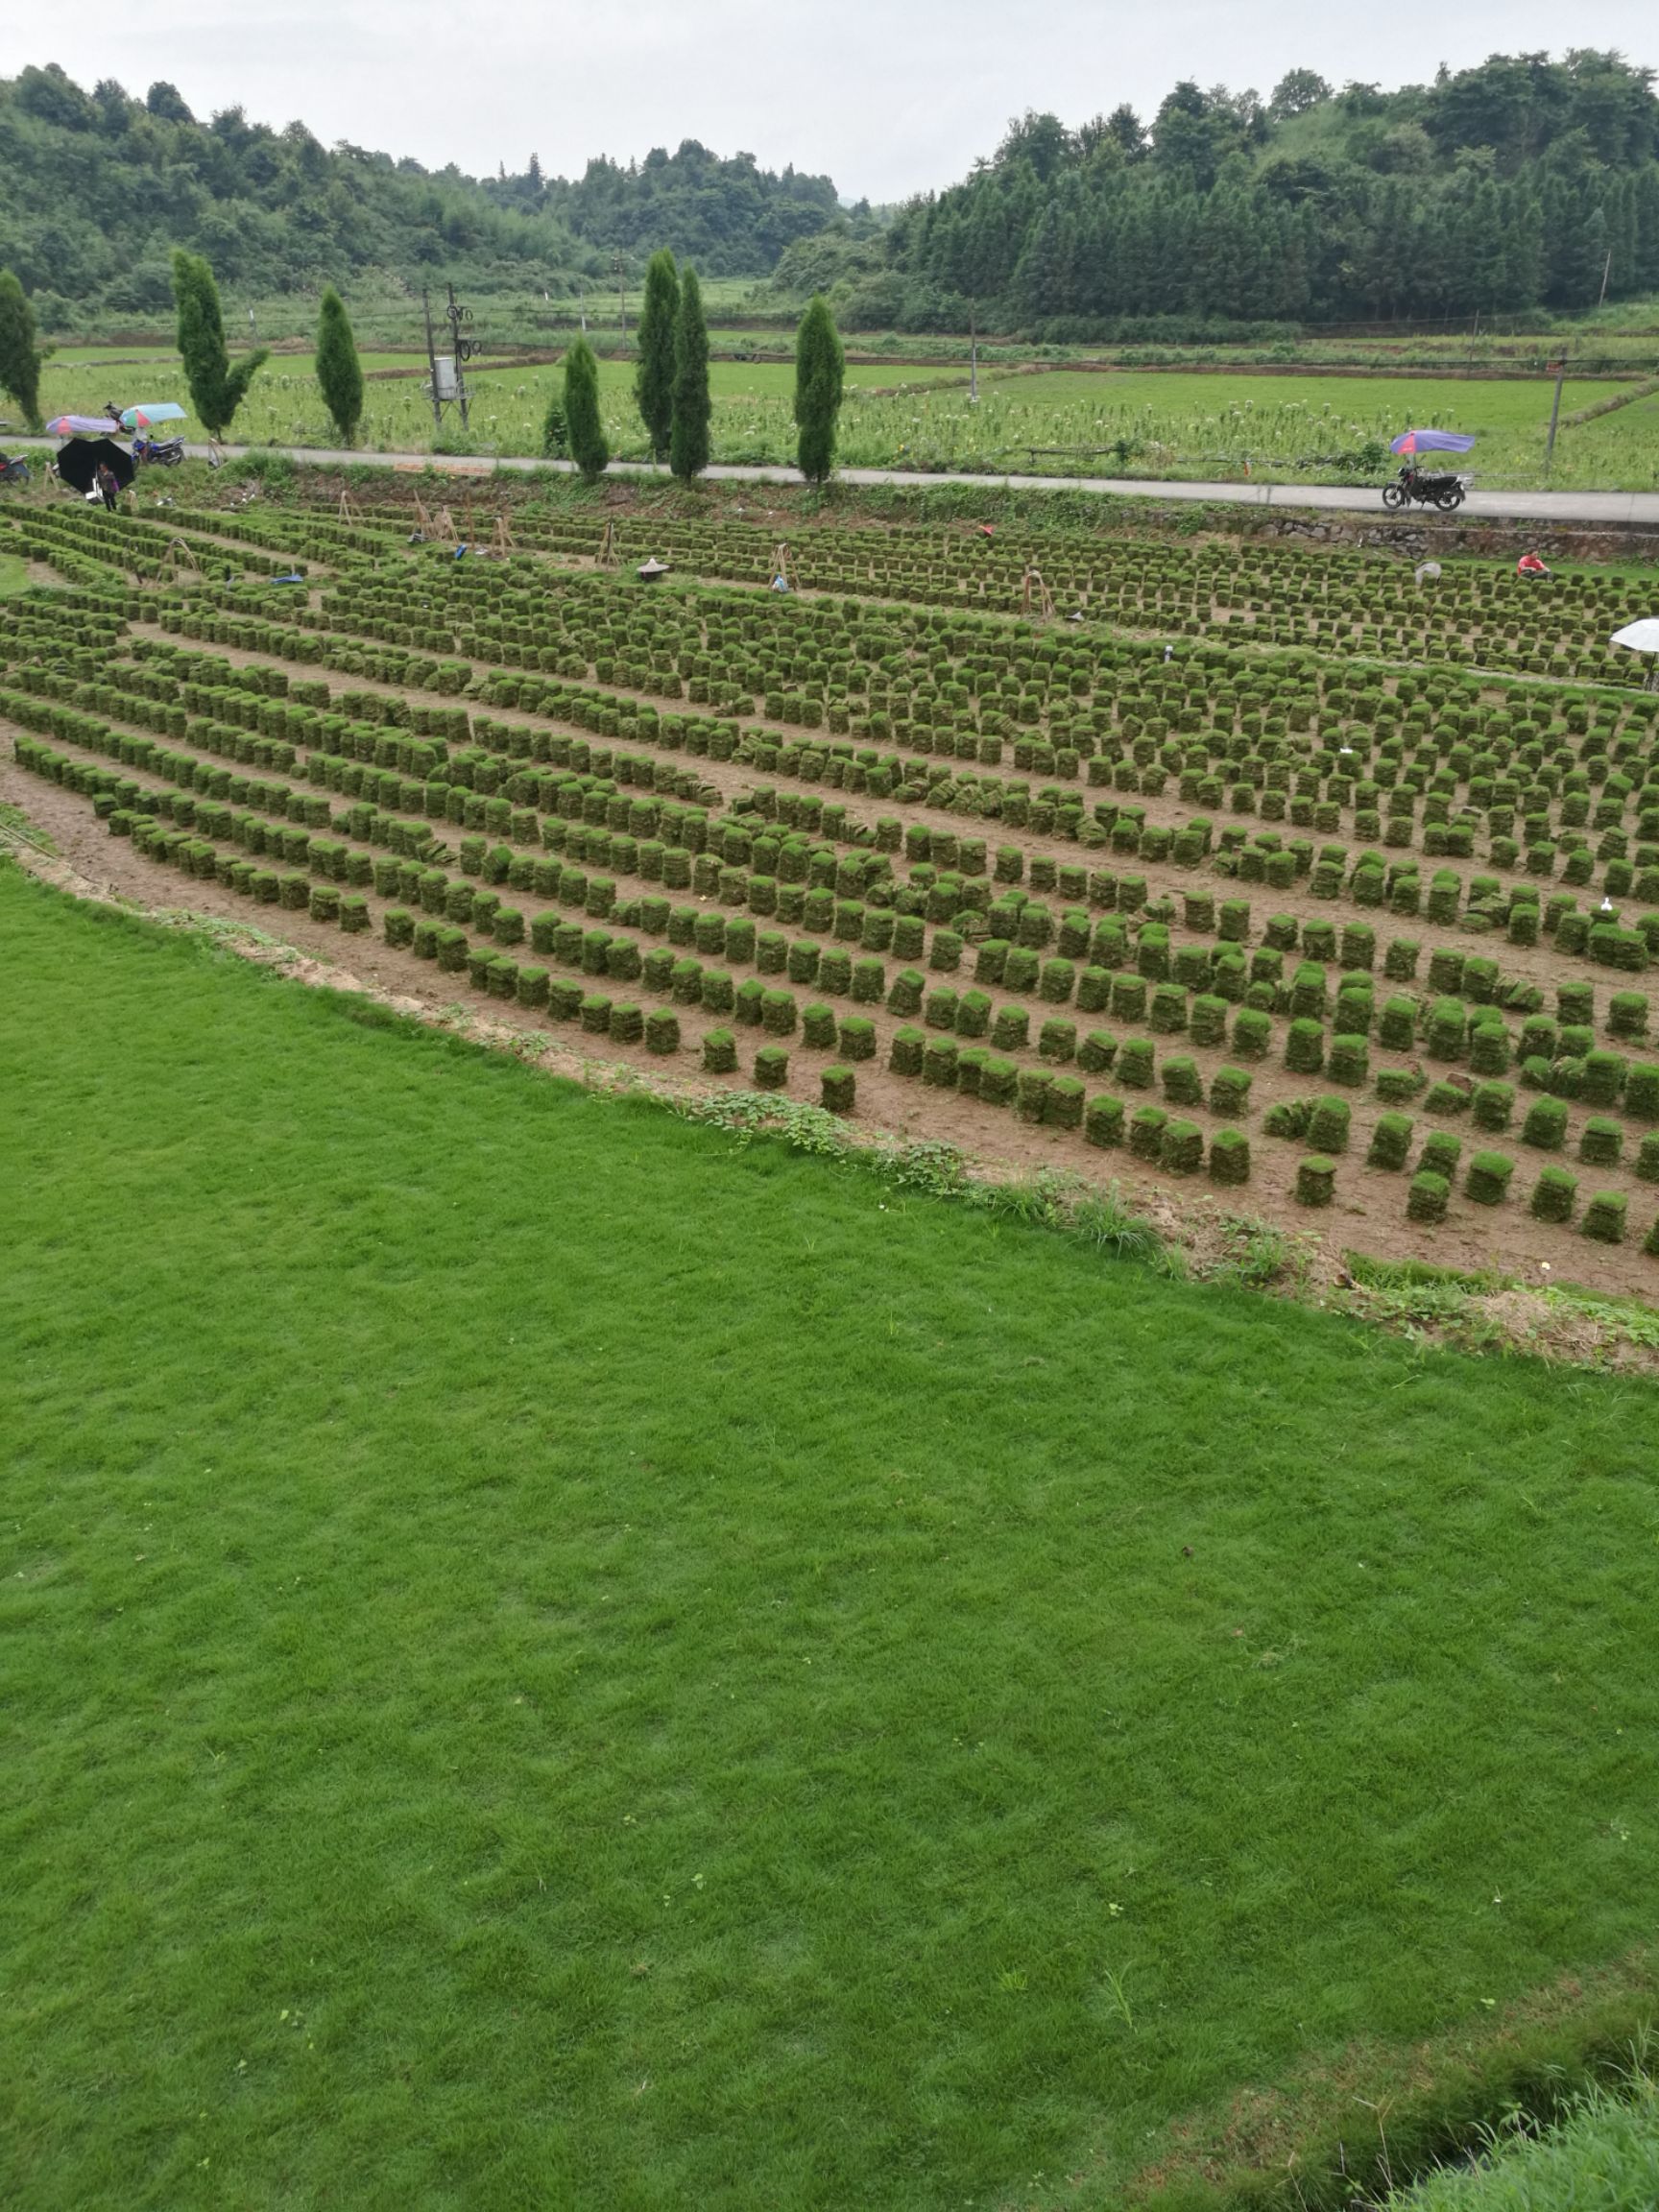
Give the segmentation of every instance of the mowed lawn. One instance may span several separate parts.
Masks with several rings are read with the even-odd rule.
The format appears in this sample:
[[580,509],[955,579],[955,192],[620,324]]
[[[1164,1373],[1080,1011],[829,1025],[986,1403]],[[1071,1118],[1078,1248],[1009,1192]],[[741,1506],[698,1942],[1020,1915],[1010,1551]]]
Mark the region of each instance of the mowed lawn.
[[0,867],[0,2202],[25,2207],[664,2208],[1114,2204],[1169,2119],[1360,2034],[1402,2037],[1456,2022],[1650,1935],[1656,1907],[1659,1530],[1650,1387],[1433,1354],[1285,1304],[1190,1286],[768,1146],[750,1148],[438,1040],[381,1029],[191,941],[76,907]]

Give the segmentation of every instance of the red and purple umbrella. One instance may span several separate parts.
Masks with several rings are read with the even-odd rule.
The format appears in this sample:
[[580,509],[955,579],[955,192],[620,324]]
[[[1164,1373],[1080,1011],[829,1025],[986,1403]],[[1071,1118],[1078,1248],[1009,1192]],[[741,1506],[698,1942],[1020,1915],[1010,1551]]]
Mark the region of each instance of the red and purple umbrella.
[[94,418],[71,414],[65,414],[52,420],[45,426],[47,434],[56,437],[71,437],[82,436],[95,438],[118,437],[123,433],[119,422],[104,417]]
[[1400,455],[1412,455],[1424,451],[1464,453],[1471,450],[1476,441],[1473,435],[1435,429],[1412,429],[1391,440],[1390,451]]

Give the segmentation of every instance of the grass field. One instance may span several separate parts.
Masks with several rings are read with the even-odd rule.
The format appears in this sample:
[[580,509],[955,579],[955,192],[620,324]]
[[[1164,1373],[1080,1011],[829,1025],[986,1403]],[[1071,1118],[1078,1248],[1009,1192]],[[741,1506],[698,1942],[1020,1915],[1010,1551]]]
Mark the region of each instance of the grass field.
[[1652,1930],[1655,1533],[1649,1387],[1431,1354],[1292,1307],[1194,1288],[769,1147],[749,1148],[437,1040],[375,1028],[188,940],[77,907],[0,868],[0,1077],[9,1104],[9,1233],[0,1251],[0,1425],[9,1441],[0,1634],[7,1928],[0,2198],[28,2206],[794,2206],[1114,2203],[1173,2117],[1361,2034],[1409,2037],[1623,1949]]
[[[978,404],[972,404],[961,366],[850,365],[839,449],[846,466],[1198,477],[1240,475],[1353,482],[1368,475],[1355,458],[1414,423],[1470,429],[1479,441],[1469,465],[1482,483],[1509,486],[1540,483],[1553,391],[1551,379],[1216,374],[1201,373],[1060,371],[982,375]],[[717,360],[712,366],[714,459],[730,463],[781,464],[793,460],[792,365]],[[1549,480],[1559,488],[1650,488],[1659,483],[1659,395],[1609,416],[1561,430]],[[541,421],[562,372],[549,367],[485,372],[475,376],[471,429],[476,448],[518,455],[540,451]],[[334,442],[306,356],[279,356],[259,376],[236,421],[236,436],[251,441],[327,445]],[[363,431],[366,447],[425,451],[433,444],[430,407],[418,377],[370,382]],[[133,377],[80,349],[47,366],[47,407],[84,411],[103,403],[106,384]],[[608,438],[617,458],[647,458],[627,361],[601,363],[601,392]],[[1601,403],[1625,388],[1605,381],[1569,380],[1563,392],[1563,415]],[[172,355],[155,355],[144,397],[185,398],[182,377]],[[409,356],[364,354],[365,367],[409,366]]]

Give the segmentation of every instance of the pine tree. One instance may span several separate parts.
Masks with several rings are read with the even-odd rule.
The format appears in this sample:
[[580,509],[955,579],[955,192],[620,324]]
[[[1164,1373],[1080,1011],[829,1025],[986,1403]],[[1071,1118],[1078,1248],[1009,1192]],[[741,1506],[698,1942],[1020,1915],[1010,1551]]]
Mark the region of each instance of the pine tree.
[[9,269],[0,271],[0,386],[21,409],[30,431],[39,431],[38,385],[44,355],[36,342],[33,306],[16,276]]
[[636,400],[649,438],[653,456],[660,462],[668,458],[673,417],[676,336],[680,302],[680,283],[673,252],[665,249],[653,255],[647,267],[642,306],[637,332],[637,353],[635,380]]
[[228,358],[219,294],[207,260],[180,249],[172,256],[173,287],[178,316],[178,345],[196,415],[211,436],[217,437],[228,427],[255,373],[269,356],[269,349],[258,349],[232,369]]
[[348,314],[337,292],[330,285],[322,296],[316,355],[316,373],[324,401],[345,446],[353,446],[364,405],[364,380]]
[[797,337],[794,416],[798,428],[798,466],[807,481],[822,484],[833,470],[837,421],[844,382],[844,350],[827,302],[821,294],[813,298],[802,319]]
[[591,484],[609,465],[610,451],[601,423],[596,359],[585,337],[577,339],[565,355],[564,370],[564,409],[570,452],[585,479]]
[[708,337],[699,282],[694,269],[687,267],[683,276],[675,332],[674,370],[669,457],[673,475],[687,482],[707,469],[709,457],[710,401]]

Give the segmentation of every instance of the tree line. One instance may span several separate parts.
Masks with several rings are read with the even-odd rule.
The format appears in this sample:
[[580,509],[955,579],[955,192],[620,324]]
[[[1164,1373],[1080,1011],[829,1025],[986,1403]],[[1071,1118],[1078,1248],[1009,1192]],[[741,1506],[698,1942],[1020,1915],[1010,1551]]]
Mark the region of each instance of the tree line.
[[[660,250],[650,260],[637,341],[634,396],[655,458],[688,484],[709,465],[712,408],[709,338],[696,269],[679,268],[672,251]],[[217,281],[204,256],[175,248],[170,268],[179,351],[195,416],[213,439],[224,436],[270,352],[261,347],[231,363]],[[797,331],[795,404],[799,466],[808,481],[821,484],[832,473],[845,356],[829,306],[821,297],[810,301]],[[589,483],[602,475],[611,459],[601,417],[596,358],[585,336],[570,348],[543,426],[543,448],[549,457],[570,457]],[[321,297],[315,365],[319,389],[342,444],[354,445],[364,405],[365,382],[349,316],[337,290],[328,285]],[[39,380],[45,358],[32,304],[14,271],[0,268],[0,388],[21,408],[30,430],[40,429]]]
[[306,292],[379,271],[393,283],[416,286],[439,269],[479,294],[602,278],[616,247],[636,257],[659,242],[695,254],[709,273],[764,276],[790,240],[821,228],[836,210],[830,180],[761,170],[747,153],[723,160],[693,141],[625,166],[600,158],[574,181],[543,177],[534,155],[522,176],[481,180],[344,143],[328,150],[300,122],[277,132],[232,108],[199,121],[172,84],[159,80],[140,98],[109,79],[85,91],[54,63],[0,82],[0,260],[15,270],[48,328],[97,315],[143,317],[170,304],[174,245],[204,254],[224,280],[257,298]]
[[972,311],[988,326],[1022,329],[1049,338],[1111,336],[1137,318],[1217,325],[1450,319],[1538,308],[1570,311],[1659,290],[1659,110],[1651,73],[1610,54],[1575,49],[1557,61],[1539,54],[1493,58],[1479,67],[1391,93],[1360,84],[1337,91],[1310,70],[1290,72],[1265,103],[1254,92],[1177,84],[1148,127],[1126,106],[1070,131],[1052,115],[1028,114],[1013,124],[997,155],[957,186],[908,203],[884,237],[878,268],[848,239],[836,302],[850,327],[961,328]]

